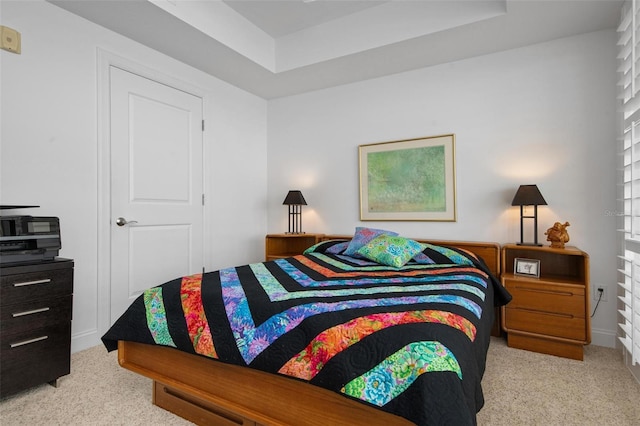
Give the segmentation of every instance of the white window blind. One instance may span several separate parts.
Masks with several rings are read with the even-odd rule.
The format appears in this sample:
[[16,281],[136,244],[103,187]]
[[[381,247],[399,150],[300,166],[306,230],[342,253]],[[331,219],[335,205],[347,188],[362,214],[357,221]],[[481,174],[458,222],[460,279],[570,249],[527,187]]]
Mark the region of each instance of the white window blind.
[[618,41],[619,79],[619,95],[622,105],[624,128],[619,147],[621,169],[619,174],[620,190],[620,201],[623,213],[621,226],[622,242],[619,256],[618,283],[622,289],[620,293],[619,325],[620,329],[619,339],[630,354],[632,366],[640,362],[640,93],[640,29],[639,0],[627,0],[623,6],[620,24],[618,28],[619,37]]

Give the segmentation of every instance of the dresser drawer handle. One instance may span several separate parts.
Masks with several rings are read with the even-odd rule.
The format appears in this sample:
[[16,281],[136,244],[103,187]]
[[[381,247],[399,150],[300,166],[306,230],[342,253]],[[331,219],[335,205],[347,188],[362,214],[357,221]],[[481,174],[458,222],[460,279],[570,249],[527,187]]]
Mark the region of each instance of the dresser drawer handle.
[[569,319],[573,319],[575,315],[569,314],[555,312],[552,312],[540,310],[524,308],[520,307],[516,307],[515,310],[533,313],[538,314],[553,316],[565,318]]
[[31,285],[48,283],[51,282],[51,279],[44,279],[42,280],[38,280],[23,282],[18,283],[14,283],[14,287],[18,287]]
[[32,310],[14,313],[12,315],[13,318],[29,315],[48,311],[51,309],[48,307],[44,307],[46,308],[41,308]]
[[524,286],[516,286],[514,287],[518,290],[527,291],[537,293],[549,294],[559,296],[574,296],[574,293],[569,291],[565,291],[549,290],[545,289],[535,288]]
[[34,343],[48,339],[48,336],[44,335],[46,336],[43,336],[24,341],[10,344],[10,348],[14,348]]

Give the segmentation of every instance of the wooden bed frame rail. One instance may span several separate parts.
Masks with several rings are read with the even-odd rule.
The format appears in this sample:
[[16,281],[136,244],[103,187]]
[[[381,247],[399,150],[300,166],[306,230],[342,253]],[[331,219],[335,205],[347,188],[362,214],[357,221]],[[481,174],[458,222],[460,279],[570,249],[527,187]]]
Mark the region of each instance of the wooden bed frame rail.
[[411,425],[412,423],[400,417],[369,407],[364,404],[333,392],[304,382],[244,367],[227,364],[201,356],[188,354],[175,349],[132,342],[118,341],[118,359],[121,366],[153,380],[153,403],[196,424],[205,425],[241,425],[245,426],[262,425],[306,425],[313,426],[365,424],[375,426]]

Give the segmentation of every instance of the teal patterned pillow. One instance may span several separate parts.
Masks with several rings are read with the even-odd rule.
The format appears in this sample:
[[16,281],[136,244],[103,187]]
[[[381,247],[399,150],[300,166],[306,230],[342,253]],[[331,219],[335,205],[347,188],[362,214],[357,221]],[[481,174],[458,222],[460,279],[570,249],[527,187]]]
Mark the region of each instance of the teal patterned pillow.
[[382,235],[375,238],[357,251],[357,253],[368,259],[384,265],[392,266],[398,268],[402,267],[418,253],[420,253],[426,246],[413,240],[399,236]]

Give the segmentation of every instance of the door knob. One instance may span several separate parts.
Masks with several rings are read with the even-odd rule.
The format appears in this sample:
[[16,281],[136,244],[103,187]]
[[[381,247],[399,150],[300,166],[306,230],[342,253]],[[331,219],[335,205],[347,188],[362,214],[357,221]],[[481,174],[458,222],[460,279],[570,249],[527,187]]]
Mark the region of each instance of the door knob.
[[116,224],[119,226],[123,226],[129,224],[134,224],[139,222],[135,221],[128,221],[124,218],[122,217],[120,217],[116,219]]

